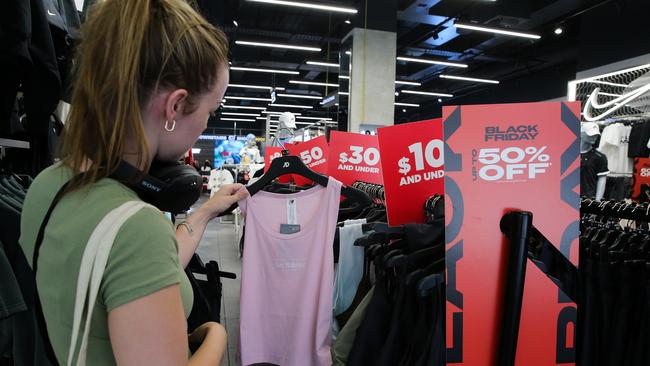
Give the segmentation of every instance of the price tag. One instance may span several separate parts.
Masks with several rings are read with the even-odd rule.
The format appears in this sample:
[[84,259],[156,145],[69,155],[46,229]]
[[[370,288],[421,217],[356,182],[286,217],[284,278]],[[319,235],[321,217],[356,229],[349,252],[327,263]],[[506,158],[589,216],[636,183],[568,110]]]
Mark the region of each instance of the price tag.
[[361,134],[336,131],[332,131],[330,137],[330,152],[329,171],[331,175],[346,185],[350,185],[357,181],[362,181],[377,184],[383,184],[382,170],[379,147],[379,142],[376,136]]
[[391,227],[407,223],[421,223],[425,221],[424,204],[427,199],[435,194],[444,194],[444,145],[441,119],[435,119],[426,121],[397,125],[378,129],[379,144],[382,161],[383,177],[385,189],[388,220]]
[[[311,169],[319,173],[327,175],[328,173],[328,161],[329,147],[325,136],[321,136],[314,139],[288,147],[290,155],[296,156],[300,157],[304,164]],[[293,177],[296,184],[301,185],[311,184],[311,181],[301,176],[294,175]]]
[[634,161],[633,189],[632,198],[639,201],[644,202],[650,200],[650,158],[635,158]]

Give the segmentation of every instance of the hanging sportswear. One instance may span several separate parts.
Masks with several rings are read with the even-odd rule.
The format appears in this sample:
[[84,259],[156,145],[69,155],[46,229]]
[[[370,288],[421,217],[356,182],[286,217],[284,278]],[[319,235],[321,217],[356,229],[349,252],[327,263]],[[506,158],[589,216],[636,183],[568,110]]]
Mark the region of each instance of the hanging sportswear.
[[333,274],[333,246],[342,183],[330,177],[327,187],[318,186],[293,194],[280,194],[262,191],[239,202],[240,207],[245,216],[246,230],[242,270],[240,309],[240,351],[242,364],[269,363],[285,366],[331,365]]

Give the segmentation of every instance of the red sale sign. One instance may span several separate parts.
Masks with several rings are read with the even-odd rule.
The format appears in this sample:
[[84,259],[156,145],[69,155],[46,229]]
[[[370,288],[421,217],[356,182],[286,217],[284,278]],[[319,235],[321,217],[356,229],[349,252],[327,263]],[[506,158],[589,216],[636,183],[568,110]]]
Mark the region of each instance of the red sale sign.
[[391,226],[395,226],[408,223],[420,223],[425,222],[424,207],[425,202],[430,196],[444,193],[444,146],[441,119],[430,120],[387,127],[378,129],[378,135],[385,192],[388,221]]
[[[329,147],[325,136],[321,136],[314,139],[294,145],[289,147],[289,151],[290,155],[296,156],[300,157],[304,164],[311,169],[319,173],[327,175],[328,173],[328,163]],[[303,185],[310,184],[312,181],[300,176],[294,175],[294,180],[297,185]]]
[[383,181],[378,140],[376,136],[354,133],[336,131],[332,131],[330,137],[330,145],[329,174],[346,185],[352,185],[354,182],[359,181],[383,185]]
[[633,186],[632,199],[642,202],[650,202],[650,158],[635,158],[634,163]]
[[[448,201],[445,205],[447,224],[445,234],[447,279],[447,365],[487,366],[496,364],[509,243],[500,230],[500,220],[505,213],[514,209],[533,212],[533,225],[575,263],[578,253],[580,161],[579,157],[580,133],[580,104],[556,102],[448,107],[443,108],[445,140],[445,191]],[[520,366],[572,364],[575,360],[576,307],[564,293],[532,263],[528,260],[515,364]]]
[[266,147],[265,152],[265,161],[264,172],[266,172],[274,159],[282,156],[282,150],[284,150],[280,147]]

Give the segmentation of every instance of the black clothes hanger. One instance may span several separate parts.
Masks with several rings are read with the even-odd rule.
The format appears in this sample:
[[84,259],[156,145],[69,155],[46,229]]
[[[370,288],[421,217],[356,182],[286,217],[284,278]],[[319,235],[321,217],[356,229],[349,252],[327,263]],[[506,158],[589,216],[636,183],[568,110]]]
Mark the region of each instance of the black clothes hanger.
[[[318,173],[307,167],[299,157],[285,155],[274,159],[268,170],[258,181],[247,187],[248,192],[252,196],[261,190],[273,181],[281,176],[289,174],[299,175],[310,180],[326,188],[330,179],[326,176]],[[344,185],[341,189],[341,195],[364,205],[369,205],[373,202],[366,193],[358,189]],[[236,208],[237,204],[233,204],[230,208],[223,213],[218,216],[221,216],[231,213]]]
[[445,268],[445,258],[437,260],[426,267],[421,269],[417,269],[410,273],[406,276],[405,281],[406,285],[410,286],[416,283],[423,278],[429,275],[437,273],[441,273]]

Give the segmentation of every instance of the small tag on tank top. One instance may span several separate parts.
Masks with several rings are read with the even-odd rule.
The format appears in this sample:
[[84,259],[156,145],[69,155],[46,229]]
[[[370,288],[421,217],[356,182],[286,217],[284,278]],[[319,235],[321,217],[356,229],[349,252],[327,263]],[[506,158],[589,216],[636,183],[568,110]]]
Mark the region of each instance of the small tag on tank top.
[[298,225],[297,218],[296,200],[292,198],[287,200],[287,224],[292,225]]
[[300,226],[297,221],[297,215],[296,202],[293,198],[287,200],[287,224],[281,224],[280,231],[281,234],[292,234],[296,233],[300,231]]

